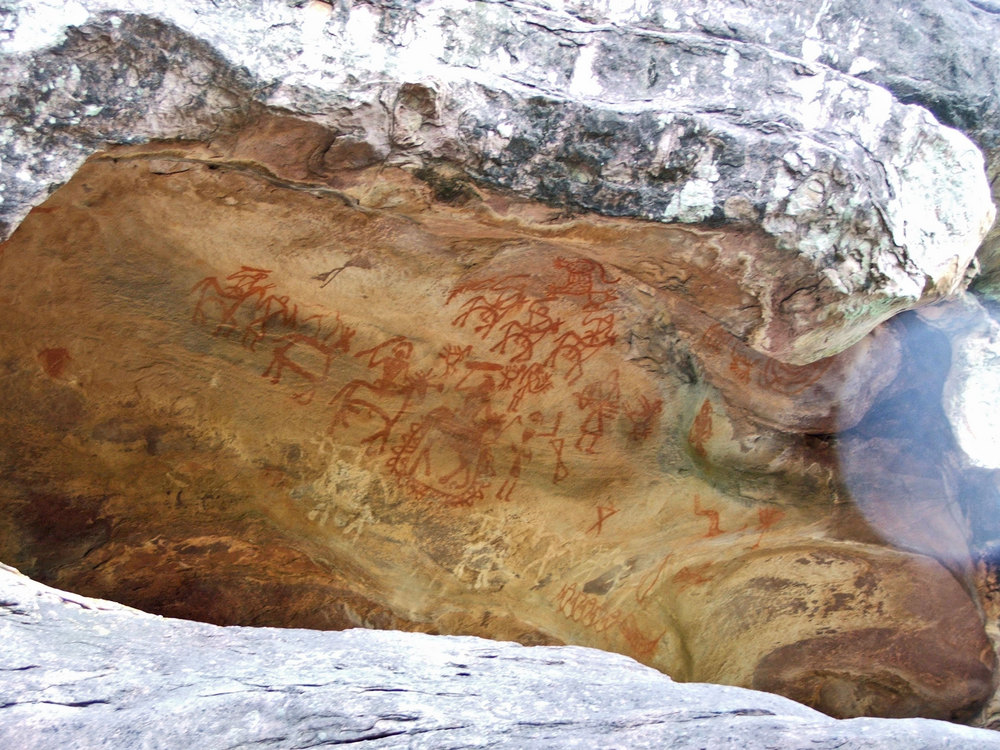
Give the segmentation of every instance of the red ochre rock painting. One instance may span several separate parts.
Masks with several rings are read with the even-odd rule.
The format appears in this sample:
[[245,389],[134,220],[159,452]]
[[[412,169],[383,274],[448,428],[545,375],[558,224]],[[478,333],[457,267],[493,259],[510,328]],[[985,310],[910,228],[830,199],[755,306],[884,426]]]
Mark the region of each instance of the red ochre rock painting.
[[[869,711],[864,685],[891,672],[912,713],[957,715],[987,695],[962,686],[962,674],[992,675],[992,653],[958,568],[921,570],[948,610],[927,606],[911,589],[920,556],[888,546],[858,517],[838,478],[830,430],[837,382],[851,383],[854,400],[841,413],[858,420],[899,367],[900,349],[890,331],[862,345],[874,364],[853,353],[799,368],[773,362],[728,333],[688,294],[714,286],[701,261],[721,252],[725,226],[708,233],[595,217],[570,217],[482,189],[468,204],[438,206],[427,184],[399,169],[382,165],[339,173],[318,192],[287,188],[218,159],[226,149],[170,144],[193,152],[185,171],[151,171],[147,162],[163,145],[149,144],[89,164],[3,245],[0,418],[0,559],[55,585],[169,614],[231,624],[391,628],[469,634],[534,643],[574,643],[621,651],[682,679],[768,685],[845,715]],[[828,696],[824,681],[852,634],[893,633],[888,652],[867,636]],[[638,279],[627,269],[669,265],[675,251],[685,256],[682,285]],[[913,632],[924,646],[939,634],[955,646],[934,658],[934,680],[925,676]],[[849,374],[856,365],[872,375],[858,387]],[[726,297],[710,308],[724,311],[740,300]]]
[[[596,455],[606,434],[635,444],[647,441],[657,429],[663,401],[649,392],[630,397],[621,392],[619,369],[594,368],[594,356],[616,345],[615,312],[607,307],[617,299],[614,278],[595,260],[557,256],[541,278],[518,274],[458,283],[447,295],[442,306],[455,338],[429,357],[427,345],[397,334],[368,346],[341,314],[299,301],[275,282],[272,270],[245,265],[226,275],[207,276],[193,286],[193,322],[206,328],[213,336],[238,341],[244,349],[269,351],[271,359],[261,374],[276,386],[294,380],[293,402],[329,412],[328,435],[365,448],[411,497],[468,506],[488,498],[510,502],[517,493],[525,470],[544,474],[554,486],[570,477],[569,453]],[[355,359],[368,373],[340,384],[338,359]],[[571,400],[544,397],[575,385]],[[332,281],[326,273],[315,276],[324,288]],[[317,402],[317,392],[333,394]]]

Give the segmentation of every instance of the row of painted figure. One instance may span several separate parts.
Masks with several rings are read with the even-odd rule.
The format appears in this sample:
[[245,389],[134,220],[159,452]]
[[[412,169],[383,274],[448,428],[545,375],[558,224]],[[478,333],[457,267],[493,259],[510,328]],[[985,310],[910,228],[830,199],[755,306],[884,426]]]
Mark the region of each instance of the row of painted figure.
[[[236,339],[251,352],[266,342],[271,345],[270,360],[262,374],[276,385],[293,377],[298,385],[291,397],[301,406],[315,405],[318,392],[336,387],[335,360],[347,356],[364,366],[364,374],[344,382],[322,406],[331,410],[328,434],[357,441],[369,455],[383,456],[385,468],[416,497],[435,497],[450,503],[470,504],[491,494],[501,500],[511,500],[527,467],[533,463],[557,485],[570,475],[566,451],[595,455],[616,425],[626,440],[636,444],[647,440],[657,428],[663,402],[649,394],[624,397],[618,369],[607,369],[592,380],[583,380],[596,353],[615,344],[615,313],[608,305],[617,299],[613,280],[601,265],[589,259],[556,258],[550,266],[548,283],[526,275],[493,276],[461,284],[451,291],[442,307],[456,311],[446,318],[460,343],[448,342],[431,358],[431,366],[419,369],[417,363],[428,359],[409,338],[395,335],[353,352],[358,330],[346,324],[337,313],[297,302],[278,288],[269,269],[246,266],[224,277],[210,276],[195,284],[194,322],[212,327],[214,336]],[[568,398],[537,398],[559,384],[575,388]]]

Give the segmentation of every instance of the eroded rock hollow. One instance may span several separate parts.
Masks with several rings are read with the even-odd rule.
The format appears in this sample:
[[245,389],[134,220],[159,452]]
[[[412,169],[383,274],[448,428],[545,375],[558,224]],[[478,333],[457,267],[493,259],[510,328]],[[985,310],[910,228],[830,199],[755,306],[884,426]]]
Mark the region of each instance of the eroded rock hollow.
[[[30,53],[64,78],[6,135],[10,224],[37,204],[0,249],[0,466],[0,558],[40,581],[163,614],[217,623],[339,629],[360,627],[478,635],[530,644],[582,644],[625,653],[680,680],[742,685],[780,693],[839,717],[865,715],[971,719],[993,695],[996,667],[988,567],[975,567],[998,535],[994,392],[997,324],[966,288],[969,266],[995,215],[982,158],[974,143],[882,89],[811,60],[806,70],[758,45],[632,30],[638,46],[614,47],[599,20],[491,3],[470,4],[485,15],[468,33],[427,11],[375,37],[453,29],[433,72],[375,85],[372,60],[355,59],[350,78],[262,80],[280,55],[269,47],[247,71],[192,34],[188,20],[124,14],[96,1],[64,38]],[[675,104],[698,99],[698,78],[726,75],[737,100],[763,68],[788,79],[781,128]],[[314,3],[249,16],[275,33],[326,34],[343,55],[363,19],[394,19],[395,10]],[[505,78],[453,78],[463,65],[487,75],[500,62],[488,32],[544,21],[528,80],[572,47],[543,96]],[[184,70],[128,105],[116,85],[93,77],[122,57],[138,70]],[[24,156],[50,109],[68,120],[49,129],[50,160]],[[700,67],[666,92],[649,70],[668,70],[672,55]],[[645,105],[626,100],[635,65],[623,55],[644,56]],[[752,114],[777,99],[743,101]]]

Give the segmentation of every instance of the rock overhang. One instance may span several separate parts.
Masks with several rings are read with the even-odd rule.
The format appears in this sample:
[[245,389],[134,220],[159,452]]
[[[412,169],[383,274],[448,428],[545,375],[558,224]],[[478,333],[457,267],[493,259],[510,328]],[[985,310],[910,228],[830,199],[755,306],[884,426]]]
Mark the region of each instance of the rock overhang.
[[[771,263],[746,270],[742,286],[761,308],[750,327],[719,321],[755,349],[785,362],[801,365],[840,352],[893,313],[957,292],[965,282],[965,272],[994,216],[987,182],[976,146],[917,107],[898,103],[885,90],[817,63],[786,56],[756,43],[584,21],[567,14],[527,6],[442,4],[383,12],[370,6],[297,8],[273,4],[244,14],[239,25],[216,26],[228,11],[206,2],[182,3],[151,13],[140,4],[97,2],[76,5],[65,15],[67,38],[31,22],[42,10],[13,7],[7,44],[19,56],[34,55],[42,76],[9,100],[32,103],[36,116],[7,132],[5,213],[8,228],[102,142],[203,137],[245,119],[252,103],[321,124],[344,137],[361,137],[387,164],[419,166],[439,159],[459,166],[471,179],[576,210],[653,220],[758,226],[772,238]],[[111,43],[132,50],[129,73],[111,59],[94,63]],[[145,95],[142,91],[159,47],[170,49],[169,75],[155,74]],[[794,259],[804,270],[791,278],[774,278],[774,268]],[[90,62],[72,62],[75,48]]]

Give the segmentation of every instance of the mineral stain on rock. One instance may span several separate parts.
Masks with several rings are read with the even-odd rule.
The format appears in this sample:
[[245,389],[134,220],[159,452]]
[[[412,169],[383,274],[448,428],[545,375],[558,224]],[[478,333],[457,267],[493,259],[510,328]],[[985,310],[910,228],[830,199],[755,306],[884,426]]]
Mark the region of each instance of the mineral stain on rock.
[[61,377],[65,369],[72,359],[68,351],[64,348],[47,348],[39,351],[37,357],[44,370],[50,377],[55,378]]

